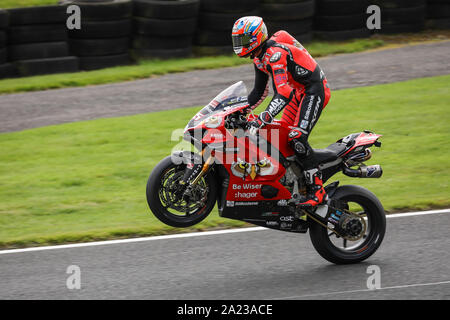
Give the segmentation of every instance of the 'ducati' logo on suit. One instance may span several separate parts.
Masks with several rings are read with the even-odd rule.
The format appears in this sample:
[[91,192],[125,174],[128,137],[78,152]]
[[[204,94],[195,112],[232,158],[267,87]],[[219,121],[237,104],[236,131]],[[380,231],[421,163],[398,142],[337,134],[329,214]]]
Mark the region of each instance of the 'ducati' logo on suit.
[[261,160],[254,164],[248,163],[238,158],[238,161],[232,163],[231,168],[232,173],[236,176],[245,179],[246,176],[250,176],[253,181],[257,175],[261,176],[270,175],[274,172],[274,167],[270,161],[265,158]]

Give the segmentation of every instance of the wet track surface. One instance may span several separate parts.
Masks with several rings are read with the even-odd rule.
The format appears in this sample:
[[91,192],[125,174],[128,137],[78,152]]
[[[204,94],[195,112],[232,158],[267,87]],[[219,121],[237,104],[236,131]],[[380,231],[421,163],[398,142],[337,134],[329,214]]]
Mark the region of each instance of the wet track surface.
[[[419,216],[387,218],[387,229],[385,238],[379,250],[370,258],[364,262],[354,265],[339,266],[328,263],[316,253],[309,240],[309,236],[269,230],[151,241],[68,249],[0,254],[0,299],[270,299],[450,299],[450,258],[448,228],[450,221],[450,212]],[[68,265],[78,265],[81,271],[81,290],[68,290],[65,282],[69,276],[66,272]],[[367,290],[367,267],[377,265],[381,271],[381,290]]]
[[[141,80],[114,84],[5,95],[0,95],[0,132],[15,131],[55,124],[100,118],[113,117],[186,107],[205,105],[217,94],[225,88],[242,79],[250,90],[253,86],[254,72],[251,64],[238,67],[173,74]],[[325,73],[333,90],[354,87],[371,85],[446,74],[450,73],[450,41],[418,45],[394,49],[352,54],[347,54],[317,59]]]

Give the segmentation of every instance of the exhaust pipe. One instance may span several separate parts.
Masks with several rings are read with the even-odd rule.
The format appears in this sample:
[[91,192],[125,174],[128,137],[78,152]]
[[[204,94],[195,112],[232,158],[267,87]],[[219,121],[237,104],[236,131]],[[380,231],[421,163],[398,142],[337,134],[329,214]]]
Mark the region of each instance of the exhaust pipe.
[[379,165],[372,165],[370,166],[361,166],[357,169],[353,169],[346,167],[343,169],[343,173],[348,176],[352,177],[367,178],[379,178],[381,177],[383,172],[381,166]]

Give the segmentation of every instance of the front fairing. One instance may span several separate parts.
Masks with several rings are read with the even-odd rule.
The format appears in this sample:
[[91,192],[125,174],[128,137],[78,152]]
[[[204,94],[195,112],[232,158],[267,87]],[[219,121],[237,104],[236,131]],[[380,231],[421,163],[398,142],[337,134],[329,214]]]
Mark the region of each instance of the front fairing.
[[247,105],[247,90],[244,83],[241,81],[224,90],[194,116],[185,127],[185,132],[203,128],[206,129],[212,129],[220,127],[223,123],[225,116],[238,110],[245,108]]

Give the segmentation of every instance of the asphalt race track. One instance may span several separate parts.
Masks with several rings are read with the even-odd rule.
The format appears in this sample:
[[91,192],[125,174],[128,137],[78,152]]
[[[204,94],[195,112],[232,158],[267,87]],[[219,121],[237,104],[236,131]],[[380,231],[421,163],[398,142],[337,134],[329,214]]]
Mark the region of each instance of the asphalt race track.
[[[450,223],[450,210],[440,210],[434,213],[417,215],[398,214],[388,218],[386,236],[379,250],[365,262],[355,265],[339,266],[328,263],[316,253],[309,240],[309,236],[256,228],[241,232],[210,234],[173,238],[161,237],[154,240],[145,239],[124,241],[115,244],[103,243],[81,247],[63,247],[32,251],[0,251],[0,299],[220,299],[391,299],[450,299],[450,241],[448,230]],[[80,269],[81,289],[67,289],[66,282],[69,276],[66,272],[69,265],[77,265]],[[368,290],[367,281],[370,275],[367,270],[370,265],[379,266],[381,273],[381,289]]]

